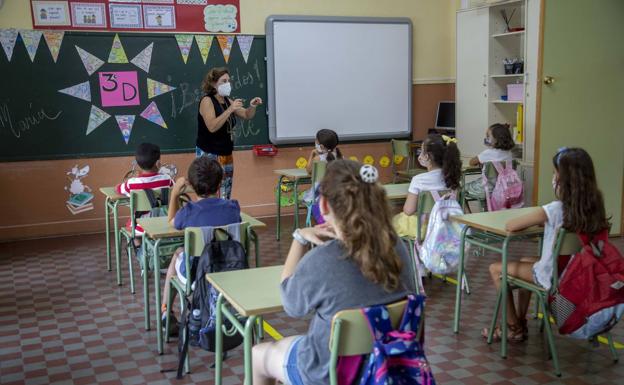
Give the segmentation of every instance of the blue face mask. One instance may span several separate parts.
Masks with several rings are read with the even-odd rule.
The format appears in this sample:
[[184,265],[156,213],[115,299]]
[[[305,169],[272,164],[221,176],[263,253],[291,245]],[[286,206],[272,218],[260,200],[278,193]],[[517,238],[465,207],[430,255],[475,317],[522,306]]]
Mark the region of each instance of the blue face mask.
[[483,140],[484,145],[489,146],[491,145],[491,140],[487,137],[486,136]]

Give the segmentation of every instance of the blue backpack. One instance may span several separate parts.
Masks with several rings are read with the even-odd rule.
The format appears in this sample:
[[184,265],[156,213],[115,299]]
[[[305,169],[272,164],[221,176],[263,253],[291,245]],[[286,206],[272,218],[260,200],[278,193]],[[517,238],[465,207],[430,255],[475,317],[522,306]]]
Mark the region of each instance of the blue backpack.
[[409,295],[403,316],[398,330],[393,329],[388,310],[384,305],[375,306],[362,309],[363,313],[368,321],[373,338],[373,351],[370,355],[368,361],[365,365],[364,373],[361,379],[360,385],[435,385],[435,381],[424,352],[424,305],[425,297],[420,295]]

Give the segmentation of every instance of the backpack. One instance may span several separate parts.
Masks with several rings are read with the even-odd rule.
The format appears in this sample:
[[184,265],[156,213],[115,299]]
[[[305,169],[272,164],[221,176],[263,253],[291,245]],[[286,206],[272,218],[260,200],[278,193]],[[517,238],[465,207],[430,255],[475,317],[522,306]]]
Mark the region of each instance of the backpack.
[[498,176],[491,192],[487,177],[483,172],[482,181],[486,196],[488,211],[495,211],[513,208],[520,208],[524,206],[523,189],[523,184],[517,173],[513,168],[512,161],[506,161],[504,165],[500,162],[490,162],[496,169]]
[[[249,268],[247,256],[241,243],[233,239],[234,228],[240,230],[240,224],[234,224],[227,226],[228,230],[208,228],[204,228],[204,240],[211,239],[207,242],[202,254],[199,258],[194,258],[191,270],[191,279],[197,277],[193,284],[193,292],[185,298],[185,310],[180,319],[179,360],[177,375],[178,380],[183,377],[184,364],[189,344],[211,352],[215,352],[216,304],[219,294],[205,278],[205,275],[209,273],[229,271]],[[201,327],[198,340],[191,340],[189,330],[192,312],[198,308],[201,313]],[[233,336],[223,335],[223,352],[233,349],[243,343],[243,337],[238,333],[233,333]],[[228,320],[224,319],[224,328],[229,330],[233,327]],[[222,233],[228,238],[224,240],[217,240],[217,233]]]
[[145,193],[149,202],[150,202],[151,209],[146,217],[159,217],[168,215],[169,193],[170,192],[169,188],[160,188],[160,196],[157,198],[153,189],[149,189],[143,190]]
[[580,252],[574,255],[565,269],[556,289],[549,299],[552,314],[561,334],[568,334],[574,338],[590,339],[611,329],[624,314],[624,256],[608,241],[608,231],[605,230],[591,238],[585,234],[578,234],[583,246]]
[[362,309],[363,314],[368,322],[373,339],[373,351],[370,355],[359,385],[380,385],[393,384],[434,385],[435,381],[424,352],[424,296],[409,294],[405,310],[398,330],[394,330],[387,309],[384,305],[375,306]]
[[[422,244],[416,244],[415,247],[421,261],[425,268],[436,274],[447,274],[456,271],[459,261],[461,237],[461,233],[465,225],[449,220],[450,216],[463,215],[464,213],[457,200],[454,192],[441,197],[437,191],[430,191],[435,203],[429,215],[429,219],[425,238]],[[468,255],[468,244],[466,244],[464,256]]]

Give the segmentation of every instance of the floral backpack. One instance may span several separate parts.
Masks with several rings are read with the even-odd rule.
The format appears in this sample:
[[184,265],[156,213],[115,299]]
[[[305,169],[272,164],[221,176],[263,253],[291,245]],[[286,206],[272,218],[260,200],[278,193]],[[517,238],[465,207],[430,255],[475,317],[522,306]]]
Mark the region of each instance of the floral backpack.
[[362,309],[364,315],[368,321],[374,344],[373,351],[365,364],[363,376],[361,378],[360,385],[434,385],[435,381],[424,352],[424,307],[425,297],[420,295],[409,295],[403,316],[398,329],[394,331],[387,308],[383,304]]

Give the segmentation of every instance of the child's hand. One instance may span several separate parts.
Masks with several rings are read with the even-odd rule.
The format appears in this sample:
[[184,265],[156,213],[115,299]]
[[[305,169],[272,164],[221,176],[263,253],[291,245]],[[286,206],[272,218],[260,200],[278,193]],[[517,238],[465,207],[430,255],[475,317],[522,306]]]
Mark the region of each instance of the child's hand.
[[320,245],[326,242],[327,240],[337,238],[334,229],[330,225],[324,224],[322,225],[318,225],[314,227],[304,228],[299,230],[300,235],[305,239],[310,242],[316,245]]
[[180,194],[183,189],[187,184],[186,179],[183,177],[181,177],[177,179],[173,187],[172,192],[177,195],[178,194]]

